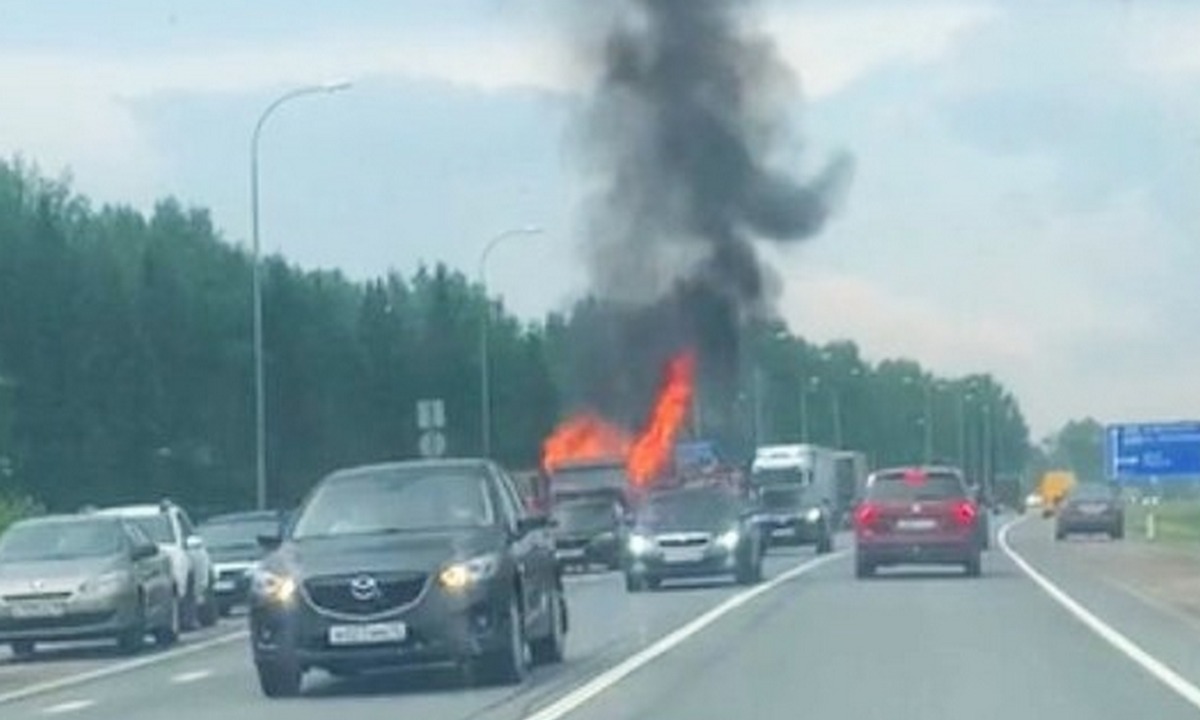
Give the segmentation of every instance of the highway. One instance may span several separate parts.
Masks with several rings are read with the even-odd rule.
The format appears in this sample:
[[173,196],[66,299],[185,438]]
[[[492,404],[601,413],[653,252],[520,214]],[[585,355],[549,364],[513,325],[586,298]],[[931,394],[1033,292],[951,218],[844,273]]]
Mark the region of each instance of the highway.
[[268,719],[285,712],[289,720],[340,717],[364,720],[404,716],[426,720],[577,720],[831,717],[860,719],[941,718],[1094,720],[1098,718],[1195,718],[1200,708],[1185,697],[1200,684],[1200,665],[1193,657],[1200,629],[1182,617],[1157,608],[1099,576],[1081,571],[1072,554],[1102,547],[1055,545],[1044,522],[1032,518],[1003,533],[1012,549],[1054,589],[1101,623],[1089,627],[996,545],[987,555],[984,578],[970,581],[952,572],[888,572],[873,581],[854,581],[845,537],[835,555],[816,561],[810,549],[778,550],[768,563],[768,581],[752,590],[718,583],[629,596],[615,574],[571,577],[568,590],[573,616],[568,661],[560,667],[538,668],[523,688],[462,689],[450,673],[424,672],[346,680],[310,676],[304,698],[272,702],[260,696],[237,620],[166,652],[149,652],[133,660],[77,651],[21,665],[0,658],[0,715],[7,720],[52,717],[137,720]]

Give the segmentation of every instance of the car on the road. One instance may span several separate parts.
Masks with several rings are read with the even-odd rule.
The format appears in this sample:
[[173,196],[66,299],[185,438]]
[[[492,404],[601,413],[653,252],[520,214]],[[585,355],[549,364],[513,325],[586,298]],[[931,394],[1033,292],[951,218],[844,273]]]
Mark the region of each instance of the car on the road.
[[624,513],[617,498],[600,496],[565,500],[555,504],[552,513],[555,522],[553,530],[556,556],[563,569],[568,570],[572,568],[587,569],[594,565],[601,565],[611,570],[620,569],[620,546]]
[[226,616],[236,607],[246,603],[253,569],[266,552],[257,540],[263,536],[278,535],[285,516],[277,511],[265,510],[223,514],[208,518],[197,527],[197,532],[203,539],[213,563],[214,589],[219,615]]
[[526,677],[529,662],[553,663],[562,661],[569,613],[547,517],[527,514],[507,473],[489,460],[462,459],[390,463],[336,471],[319,482],[298,511],[276,549],[260,562],[252,581],[250,605],[251,648],[262,692],[272,698],[299,694],[305,672],[314,667],[345,676],[377,668],[422,665],[447,665],[458,668],[468,679],[516,684]]
[[1072,534],[1106,534],[1112,539],[1122,539],[1124,535],[1125,517],[1124,509],[1118,490],[1108,484],[1094,483],[1080,483],[1072,488],[1061,503],[1056,519],[1055,538],[1061,541]]
[[131,653],[140,650],[148,633],[162,646],[175,642],[179,632],[179,615],[169,563],[156,544],[135,527],[118,518],[65,515],[27,519],[13,524],[0,538],[0,643],[9,643],[16,658],[33,656],[37,643],[115,638],[121,651]]
[[723,487],[683,487],[649,494],[636,508],[624,546],[622,562],[627,590],[631,592],[657,588],[664,580],[730,575],[740,584],[752,584],[762,579],[765,544],[761,525],[756,522],[756,514],[737,493]]
[[971,496],[960,471],[951,467],[936,466],[883,469],[869,476],[864,498],[855,511],[855,573],[858,578],[871,577],[879,567],[910,564],[961,565],[969,576],[980,576],[982,565],[979,526],[981,509]]
[[172,502],[165,500],[156,504],[144,504],[113,507],[90,512],[103,516],[121,517],[138,527],[159,546],[170,562],[184,630],[192,630],[198,626],[209,627],[217,622],[219,612],[215,591],[213,564],[202,537],[196,533],[194,525],[185,510]]

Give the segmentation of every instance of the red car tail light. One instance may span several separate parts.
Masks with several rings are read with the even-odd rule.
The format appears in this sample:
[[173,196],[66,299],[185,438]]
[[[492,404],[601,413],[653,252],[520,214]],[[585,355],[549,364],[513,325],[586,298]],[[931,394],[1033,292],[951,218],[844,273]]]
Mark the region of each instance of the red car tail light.
[[855,520],[856,526],[860,529],[868,529],[879,519],[879,510],[876,506],[869,504],[864,504],[859,507],[855,513]]
[[962,526],[969,526],[975,522],[978,512],[974,504],[968,501],[960,501],[954,505],[953,510],[954,519]]

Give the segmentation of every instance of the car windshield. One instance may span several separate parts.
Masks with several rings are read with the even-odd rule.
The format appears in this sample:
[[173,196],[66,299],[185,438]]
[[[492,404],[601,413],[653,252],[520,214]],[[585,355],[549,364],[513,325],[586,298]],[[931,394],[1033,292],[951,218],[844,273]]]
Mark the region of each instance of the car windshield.
[[224,520],[205,523],[198,527],[198,533],[210,549],[220,549],[247,548],[257,546],[258,537],[274,535],[279,532],[280,524],[278,520],[267,518],[256,518],[254,519]]
[[176,539],[174,529],[167,515],[160,513],[153,515],[144,515],[132,516],[125,518],[129,523],[135,525],[152,540],[156,543],[162,545],[176,544]]
[[0,539],[0,561],[9,562],[56,560],[107,556],[119,552],[122,546],[122,531],[119,523],[93,519],[74,522],[53,521],[49,522],[28,522],[13,526]]
[[765,468],[755,469],[751,474],[752,483],[756,485],[769,485],[780,484],[799,485],[811,483],[811,475],[802,468],[798,467],[784,467],[782,468]]
[[362,471],[353,475],[331,478],[321,485],[301,511],[292,531],[292,538],[298,540],[321,537],[493,526],[496,522],[487,479],[477,470],[412,468]]
[[624,487],[627,482],[626,470],[621,466],[598,465],[594,466],[584,466],[568,467],[557,470],[552,477],[552,488],[557,493],[577,493]]
[[693,492],[684,491],[676,493],[670,493],[652,498],[637,511],[638,524],[649,528],[664,529],[712,528],[726,524],[737,519],[740,507],[735,498],[723,492]]
[[570,502],[557,505],[553,511],[553,515],[562,530],[578,530],[601,529],[612,526],[616,521],[617,516],[613,503],[609,502]]
[[934,472],[895,471],[878,474],[869,486],[867,496],[872,500],[911,502],[918,501],[957,499],[967,496],[963,482],[960,477],[952,473]]

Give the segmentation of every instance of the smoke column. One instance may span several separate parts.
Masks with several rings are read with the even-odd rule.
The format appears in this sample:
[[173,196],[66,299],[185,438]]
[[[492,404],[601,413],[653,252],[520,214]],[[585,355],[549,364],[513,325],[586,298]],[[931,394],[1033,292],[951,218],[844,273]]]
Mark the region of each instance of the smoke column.
[[759,259],[754,242],[794,243],[819,233],[849,179],[851,163],[842,157],[806,181],[781,165],[781,154],[793,147],[787,107],[797,99],[797,82],[770,41],[756,26],[759,8],[750,0],[605,0],[603,31],[591,60],[600,63],[581,126],[588,182],[592,183],[585,248],[593,294],[601,300],[580,329],[579,400],[627,422],[643,411],[669,355],[687,346],[699,354],[702,383],[726,403],[736,385],[741,332],[748,320],[773,316],[777,285]]

